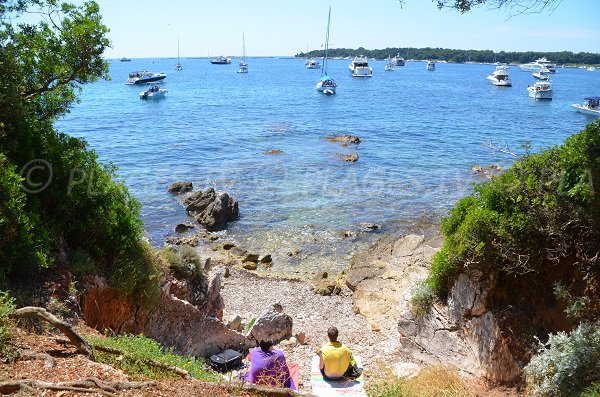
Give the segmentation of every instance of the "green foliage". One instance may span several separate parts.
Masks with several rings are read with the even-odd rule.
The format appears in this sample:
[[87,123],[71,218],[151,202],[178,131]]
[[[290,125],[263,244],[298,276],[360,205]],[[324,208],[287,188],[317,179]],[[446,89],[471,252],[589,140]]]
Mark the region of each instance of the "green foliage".
[[179,378],[179,376],[169,371],[148,364],[148,361],[154,361],[181,368],[189,372],[192,377],[205,381],[220,381],[220,376],[214,372],[205,370],[203,360],[175,354],[173,349],[163,348],[155,341],[141,335],[136,336],[125,335],[112,338],[91,337],[90,342],[93,347],[101,346],[118,349],[126,353],[122,356],[104,352],[94,349],[94,354],[97,360],[121,369],[135,379],[156,379]]
[[600,381],[593,383],[582,392],[579,396],[580,397],[600,397]]
[[541,345],[538,353],[525,368],[525,373],[528,385],[531,387],[533,396],[537,397],[556,396],[568,396],[585,395],[592,396],[599,391],[598,385],[600,381],[600,322],[594,323],[582,323],[570,334],[563,333],[551,334],[547,343]]
[[[538,154],[529,155],[518,161],[507,171],[489,181],[474,186],[473,194],[459,201],[442,224],[442,230],[446,238],[443,249],[435,256],[427,282],[437,294],[444,295],[453,279],[459,272],[477,270],[486,274],[495,273],[518,276],[530,273],[553,273],[558,281],[561,276],[578,273],[589,282],[600,279],[600,264],[596,258],[600,248],[600,190],[593,187],[600,186],[600,122],[595,122],[578,134],[568,138],[562,146],[548,149]],[[578,294],[585,294],[584,288],[579,287]]]
[[171,247],[164,248],[160,254],[167,262],[171,271],[174,273],[177,278],[193,278],[196,276],[203,276],[204,264],[197,252],[192,246],[184,245],[176,249]]
[[14,299],[9,296],[8,292],[4,291],[0,291],[0,357],[2,360],[11,361],[15,358],[14,350],[7,342],[11,339],[10,330],[12,323],[9,316],[15,309]]
[[433,303],[434,295],[431,286],[425,282],[420,282],[411,292],[410,309],[411,313],[415,316],[422,316],[426,315],[430,308]]
[[374,397],[407,397],[410,395],[403,389],[405,389],[402,383],[398,382],[385,382],[380,384],[377,384],[369,388],[369,396]]

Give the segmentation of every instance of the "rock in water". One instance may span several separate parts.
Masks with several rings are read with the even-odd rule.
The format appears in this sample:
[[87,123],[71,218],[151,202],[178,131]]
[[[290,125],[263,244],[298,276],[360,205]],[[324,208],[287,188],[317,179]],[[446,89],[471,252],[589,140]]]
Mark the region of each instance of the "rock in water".
[[193,187],[192,182],[184,181],[179,181],[174,183],[168,188],[168,192],[174,194],[182,194],[187,192],[192,191]]

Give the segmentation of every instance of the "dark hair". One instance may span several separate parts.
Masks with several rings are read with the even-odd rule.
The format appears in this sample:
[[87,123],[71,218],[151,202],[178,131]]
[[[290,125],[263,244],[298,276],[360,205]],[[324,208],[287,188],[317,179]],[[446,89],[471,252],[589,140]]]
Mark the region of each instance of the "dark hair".
[[269,340],[264,340],[259,342],[259,346],[263,352],[268,353],[273,345],[273,342]]
[[335,326],[331,326],[328,330],[327,332],[330,342],[336,342],[338,337],[338,330]]

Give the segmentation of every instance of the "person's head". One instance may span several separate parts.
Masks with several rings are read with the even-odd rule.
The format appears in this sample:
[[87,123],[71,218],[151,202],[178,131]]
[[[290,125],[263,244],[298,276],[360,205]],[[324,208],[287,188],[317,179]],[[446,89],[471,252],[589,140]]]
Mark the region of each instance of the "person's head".
[[334,326],[330,326],[327,332],[327,334],[330,341],[331,342],[337,342],[338,334],[338,329]]
[[270,351],[271,347],[273,346],[273,342],[269,340],[264,340],[259,342],[259,347],[260,347],[262,351],[266,353]]

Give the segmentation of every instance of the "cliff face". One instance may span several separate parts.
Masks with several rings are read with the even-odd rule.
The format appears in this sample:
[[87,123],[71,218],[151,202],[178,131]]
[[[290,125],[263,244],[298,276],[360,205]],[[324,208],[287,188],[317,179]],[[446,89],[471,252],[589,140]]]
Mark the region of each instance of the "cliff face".
[[514,383],[520,379],[523,363],[517,360],[511,348],[511,340],[505,336],[500,322],[492,309],[490,296],[496,285],[495,279],[483,279],[477,274],[461,274],[455,283],[445,304],[435,304],[426,316],[416,317],[409,310],[412,288],[427,276],[433,256],[442,243],[440,238],[426,240],[423,236],[408,235],[396,240],[384,239],[371,248],[368,252],[356,256],[347,275],[348,284],[355,291],[353,296],[355,310],[369,318],[374,323],[386,325],[393,321],[404,353],[419,363],[450,365],[466,375],[481,377],[496,383]]

